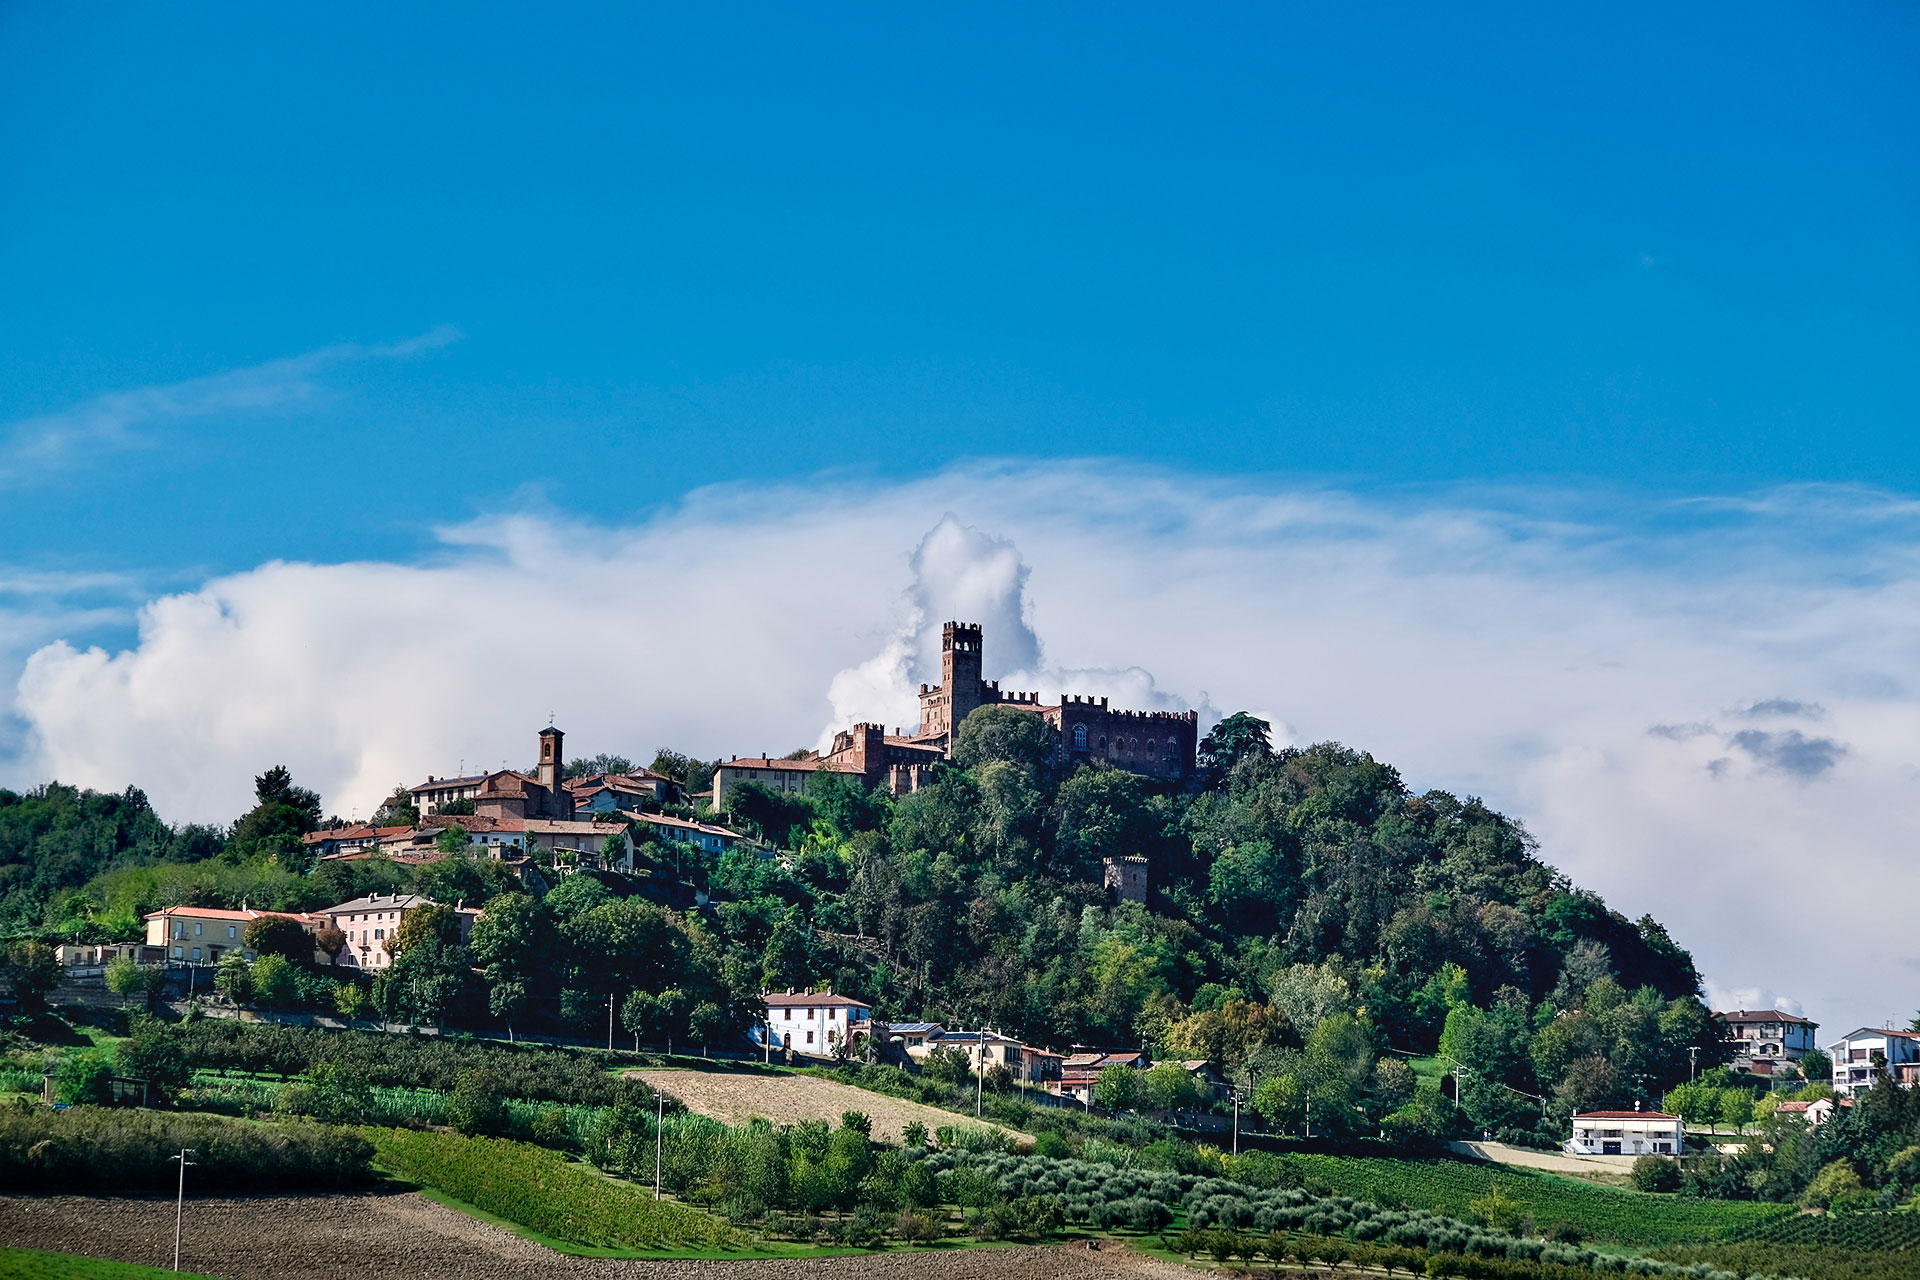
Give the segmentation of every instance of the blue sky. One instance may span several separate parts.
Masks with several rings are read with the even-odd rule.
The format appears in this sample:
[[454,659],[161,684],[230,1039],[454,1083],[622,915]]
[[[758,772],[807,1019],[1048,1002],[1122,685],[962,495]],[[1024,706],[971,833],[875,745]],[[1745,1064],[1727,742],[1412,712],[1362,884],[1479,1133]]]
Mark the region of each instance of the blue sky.
[[[1783,950],[1778,933],[1853,926],[1859,895],[1780,905],[1817,848],[1832,882],[1920,889],[1902,797],[1920,777],[1915,349],[1920,348],[1920,16],[1908,5],[1474,9],[1011,7],[930,16],[890,8],[384,7],[0,7],[0,688],[0,780],[147,786],[170,817],[229,817],[266,756],[290,760],[344,812],[414,775],[523,752],[523,728],[558,710],[594,749],[784,750],[851,715],[899,715],[931,622],[946,610],[1004,619],[1041,658],[1016,675],[1168,705],[1261,709],[1298,741],[1337,736],[1526,816],[1553,859],[1627,908],[1671,918],[1720,987],[1881,1017],[1916,1003],[1920,950],[1889,941],[1866,996],[1814,946]],[[1709,897],[1737,880],[1752,899],[1695,912],[1672,893],[1681,864]],[[517,679],[480,705],[469,691],[505,669]]]
[[[6,540],[23,560],[231,567],[271,555],[335,557],[412,551],[425,524],[479,512],[532,486],[565,511],[618,516],[700,484],[834,468],[918,474],[957,456],[1115,456],[1387,486],[1515,479],[1725,492],[1806,479],[1920,487],[1911,377],[1920,279],[1914,150],[1920,17],[1897,5],[1760,7],[1481,11],[1469,22],[1407,6],[1356,20],[1258,5],[1193,15],[1119,6],[981,11],[960,21],[875,9],[740,8],[711,21],[664,10],[375,7],[299,15],[247,5],[179,12],[11,6],[1,15],[0,258],[12,305],[0,310],[0,411],[15,421],[68,410],[102,393],[204,377],[351,342],[383,345],[452,325],[463,338],[420,359],[353,363],[287,411],[152,425],[140,450],[99,450],[10,494]],[[104,465],[143,486],[139,502],[93,503]]]

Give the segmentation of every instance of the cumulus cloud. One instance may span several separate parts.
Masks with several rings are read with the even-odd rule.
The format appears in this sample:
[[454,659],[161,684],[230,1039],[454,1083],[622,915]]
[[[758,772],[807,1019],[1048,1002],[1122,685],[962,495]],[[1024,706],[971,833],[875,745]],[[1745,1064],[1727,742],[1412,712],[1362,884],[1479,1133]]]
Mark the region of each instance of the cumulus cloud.
[[20,420],[0,429],[6,441],[0,483],[17,480],[95,450],[133,447],[144,442],[139,429],[170,421],[200,418],[234,411],[267,409],[311,399],[320,391],[319,375],[329,367],[357,360],[402,358],[458,340],[458,330],[443,325],[415,337],[389,344],[335,344],[298,355],[200,378],[105,393],[69,409]]
[[1920,879],[1910,860],[1920,823],[1905,801],[1920,774],[1920,655],[1908,641],[1920,612],[1920,572],[1910,563],[1916,513],[1889,499],[1865,522],[1858,504],[1772,493],[1739,503],[1607,509],[1567,495],[1438,495],[1398,500],[1103,464],[981,465],[894,484],[829,482],[706,490],[646,523],[610,530],[517,513],[442,531],[442,549],[418,563],[268,564],[145,604],[134,643],[111,651],[79,631],[34,653],[20,672],[15,710],[29,732],[9,774],[115,788],[139,782],[170,818],[229,819],[245,807],[252,773],[283,761],[341,812],[366,812],[389,786],[457,768],[525,763],[551,711],[577,754],[671,746],[709,756],[788,751],[855,717],[912,724],[912,692],[937,669],[937,625],[950,616],[985,622],[988,671],[1020,688],[1107,693],[1131,705],[1255,710],[1296,741],[1337,738],[1395,763],[1412,785],[1479,795],[1527,820],[1548,858],[1626,913],[1663,919],[1724,990],[1793,991],[1828,1026],[1913,1006],[1909,973],[1920,954],[1905,916]]

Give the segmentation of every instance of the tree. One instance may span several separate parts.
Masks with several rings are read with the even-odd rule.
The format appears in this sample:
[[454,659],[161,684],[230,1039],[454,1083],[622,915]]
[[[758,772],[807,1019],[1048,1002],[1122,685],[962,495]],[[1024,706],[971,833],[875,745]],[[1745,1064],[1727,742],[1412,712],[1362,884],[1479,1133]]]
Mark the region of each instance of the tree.
[[413,908],[404,913],[398,928],[384,941],[384,948],[393,959],[398,960],[409,950],[420,943],[433,940],[456,945],[460,941],[458,919],[453,909],[443,904],[430,902]]
[[96,1104],[109,1100],[113,1068],[103,1055],[94,1050],[67,1053],[61,1060],[55,1072],[55,1091],[60,1100],[71,1105]]
[[295,785],[285,766],[275,766],[255,779],[256,806],[236,822],[228,847],[228,856],[238,861],[270,861],[296,869],[304,869],[307,859],[299,837],[318,828],[321,818],[321,804],[316,792]]
[[0,979],[9,994],[27,1011],[37,1011],[45,1008],[47,995],[59,982],[59,969],[54,949],[45,943],[29,940],[11,942],[0,955]]
[[[487,970],[492,981],[517,981],[525,983],[551,967],[556,937],[549,907],[523,892],[510,892],[490,900],[485,912],[474,922],[468,944],[475,962]],[[580,877],[568,877],[569,883]]]
[[1154,1110],[1169,1111],[1187,1110],[1200,1106],[1203,1100],[1193,1076],[1179,1061],[1168,1061],[1156,1064],[1146,1072],[1142,1092],[1146,1105]]
[[345,981],[336,985],[333,994],[333,1002],[336,1011],[348,1024],[358,1020],[366,1011],[369,1002],[365,991],[357,982]]
[[565,775],[568,780],[603,775],[624,775],[633,773],[634,765],[629,758],[616,754],[603,752],[594,756],[578,758],[567,763]]
[[291,1004],[297,995],[298,987],[295,970],[285,957],[277,954],[268,954],[260,957],[251,965],[250,974],[254,1002],[268,1008],[281,1008]]
[[1202,740],[1197,751],[1196,764],[1201,777],[1208,787],[1218,785],[1242,759],[1271,755],[1270,724],[1246,712],[1236,712],[1217,723]]
[[251,967],[242,955],[234,953],[223,958],[216,970],[214,984],[216,992],[234,1005],[242,1005],[252,1002],[253,988]]
[[146,991],[146,980],[144,967],[127,955],[116,955],[105,967],[103,976],[107,988],[115,994],[125,997]]
[[420,819],[420,814],[409,789],[403,785],[395,787],[373,815],[371,821],[374,826],[416,826]]
[[1810,1049],[1802,1057],[1799,1064],[1804,1078],[1811,1083],[1826,1083],[1831,1081],[1833,1070],[1832,1060],[1824,1051],[1817,1049]]
[[528,995],[526,984],[516,980],[489,979],[491,983],[488,994],[489,1011],[497,1018],[504,1022],[508,1031],[510,1044],[514,1042],[514,1022],[527,1003]]
[[1629,1174],[1635,1189],[1645,1192],[1671,1192],[1679,1190],[1683,1180],[1682,1171],[1677,1160],[1658,1155],[1642,1155],[1634,1161]]
[[337,964],[340,956],[346,949],[349,941],[344,931],[332,924],[327,924],[315,931],[312,936],[313,946],[318,952],[326,957],[329,964]]
[[1753,1120],[1754,1110],[1753,1094],[1745,1089],[1735,1087],[1720,1090],[1715,1122],[1730,1127],[1737,1132]]
[[1125,1111],[1134,1109],[1142,1100],[1143,1092],[1140,1072],[1135,1068],[1114,1062],[1102,1069],[1094,1083],[1093,1090],[1095,1101],[1110,1111]]
[[955,765],[971,770],[990,761],[1002,761],[1016,765],[1037,782],[1044,782],[1055,769],[1057,751],[1054,734],[1043,718],[1030,711],[1007,706],[989,705],[977,708],[964,719],[954,736],[952,755]]
[[131,1021],[129,1037],[116,1049],[117,1070],[121,1076],[146,1081],[150,1090],[149,1100],[157,1102],[170,1099],[189,1083],[191,1072],[185,1055],[164,1024],[149,1016],[141,1015]]
[[294,961],[310,961],[315,953],[316,945],[315,939],[298,921],[284,916],[262,915],[249,922],[243,934],[243,944],[258,956],[275,955]]
[[448,1097],[447,1108],[448,1123],[459,1132],[469,1136],[499,1134],[505,1129],[507,1114],[504,1101],[500,1095],[499,1082],[486,1070],[460,1071]]

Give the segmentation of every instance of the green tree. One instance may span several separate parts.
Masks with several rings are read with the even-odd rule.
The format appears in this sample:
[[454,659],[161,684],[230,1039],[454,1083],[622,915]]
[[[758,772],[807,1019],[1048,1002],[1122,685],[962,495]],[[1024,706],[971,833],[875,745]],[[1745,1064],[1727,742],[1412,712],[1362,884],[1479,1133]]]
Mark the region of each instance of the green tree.
[[438,903],[426,903],[405,911],[398,928],[390,933],[383,947],[393,959],[398,960],[411,948],[430,940],[452,945],[460,942],[458,919],[452,907]]
[[505,1130],[507,1116],[498,1081],[486,1070],[471,1070],[458,1073],[447,1103],[448,1123],[459,1132],[468,1135],[497,1135]]
[[270,1009],[283,1008],[293,1003],[298,993],[298,984],[295,970],[285,957],[277,954],[267,954],[254,961],[249,971],[254,1002]]
[[1212,728],[1199,744],[1196,762],[1202,781],[1209,786],[1219,785],[1243,758],[1263,758],[1271,754],[1270,724],[1246,712],[1238,712],[1224,718]]
[[510,1044],[515,1041],[514,1023],[526,1006],[529,998],[527,988],[524,983],[514,979],[489,978],[488,1004],[490,1013],[504,1023],[508,1031]]
[[1169,1061],[1156,1064],[1146,1072],[1142,1092],[1146,1106],[1156,1110],[1188,1110],[1202,1105],[1203,1098],[1192,1074],[1179,1062]]
[[316,946],[313,936],[296,920],[283,916],[262,915],[247,923],[242,939],[246,948],[258,956],[275,955],[294,961],[310,961],[315,954]]
[[1636,1189],[1645,1192],[1672,1192],[1680,1189],[1683,1179],[1680,1165],[1677,1160],[1657,1155],[1643,1155],[1635,1160],[1630,1171],[1631,1180]]
[[60,1100],[71,1105],[106,1103],[110,1096],[110,1084],[114,1070],[104,1056],[97,1052],[88,1050],[68,1053],[60,1061],[55,1072],[55,1091]]
[[368,997],[364,989],[356,982],[349,980],[336,984],[333,993],[334,1008],[341,1018],[350,1023],[356,1021],[363,1016],[369,1005]]
[[31,939],[8,943],[0,956],[0,982],[25,1011],[38,1011],[46,1008],[46,996],[58,983],[59,969],[53,947]]
[[140,1014],[131,1020],[128,1038],[121,1042],[116,1051],[116,1066],[120,1076],[147,1081],[150,1090],[149,1099],[155,1102],[170,1100],[189,1083],[191,1074],[186,1056],[167,1026],[155,1018]]
[[271,861],[295,869],[304,869],[307,861],[300,837],[320,826],[321,806],[318,794],[294,784],[285,766],[275,766],[255,779],[256,806],[236,822],[228,846],[228,855],[237,860]]
[[215,991],[234,1005],[244,1005],[252,1002],[254,992],[251,967],[244,957],[235,952],[223,958],[216,970],[214,982]]
[[1104,1108],[1117,1112],[1133,1110],[1143,1101],[1142,1074],[1138,1069],[1114,1062],[1103,1068],[1095,1080],[1093,1088],[1094,1099]]
[[127,955],[117,955],[105,965],[103,977],[107,988],[116,994],[124,997],[146,992],[145,967]]

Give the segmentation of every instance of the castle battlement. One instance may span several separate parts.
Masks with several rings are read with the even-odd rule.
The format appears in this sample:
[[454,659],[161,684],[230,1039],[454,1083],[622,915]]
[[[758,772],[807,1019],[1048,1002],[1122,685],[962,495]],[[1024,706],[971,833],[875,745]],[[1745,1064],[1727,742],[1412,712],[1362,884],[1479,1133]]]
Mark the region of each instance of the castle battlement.
[[1097,698],[1063,697],[1062,704],[1064,708],[1076,706],[1100,710],[1109,722],[1116,722],[1147,724],[1158,723],[1197,724],[1198,711],[1137,711],[1108,709],[1108,698]]

